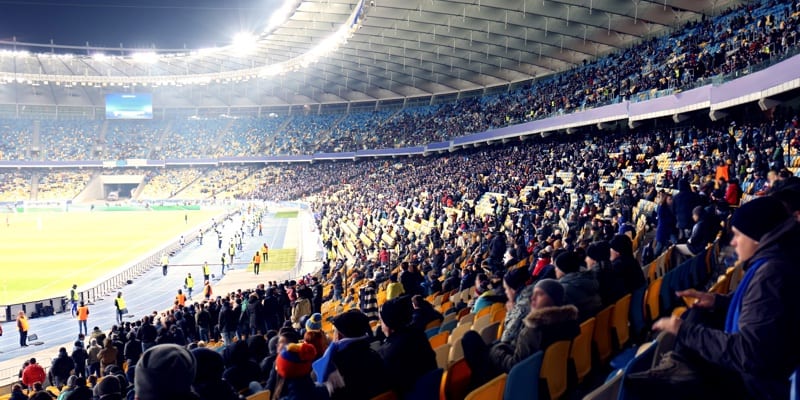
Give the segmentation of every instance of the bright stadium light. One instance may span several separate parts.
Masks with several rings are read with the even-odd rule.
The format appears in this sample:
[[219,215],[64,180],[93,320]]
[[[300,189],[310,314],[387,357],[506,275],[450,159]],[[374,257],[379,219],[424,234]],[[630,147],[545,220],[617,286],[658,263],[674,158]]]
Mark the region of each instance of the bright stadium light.
[[97,61],[104,61],[108,58],[107,57],[104,53],[97,52],[99,53],[96,53],[92,54],[92,58]]
[[252,52],[256,49],[257,41],[257,37],[251,33],[247,32],[240,32],[235,35],[231,44],[231,48],[235,53],[242,54],[247,54]]
[[268,34],[288,20],[297,8],[300,2],[296,0],[285,0],[281,6],[272,13],[264,30],[264,33]]
[[154,52],[142,52],[140,53],[135,53],[131,55],[132,59],[137,62],[150,64],[158,61],[158,55]]

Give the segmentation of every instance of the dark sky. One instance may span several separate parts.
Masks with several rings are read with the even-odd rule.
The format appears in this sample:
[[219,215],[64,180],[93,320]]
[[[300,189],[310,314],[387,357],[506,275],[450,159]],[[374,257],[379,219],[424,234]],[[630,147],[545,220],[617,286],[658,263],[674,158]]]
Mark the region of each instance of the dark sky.
[[15,35],[18,41],[49,43],[52,38],[55,44],[84,45],[87,41],[93,46],[126,47],[149,47],[154,44],[157,48],[200,48],[226,44],[235,33],[242,30],[259,31],[263,29],[271,13],[283,1],[279,0],[7,0],[0,0],[0,40],[10,40]]

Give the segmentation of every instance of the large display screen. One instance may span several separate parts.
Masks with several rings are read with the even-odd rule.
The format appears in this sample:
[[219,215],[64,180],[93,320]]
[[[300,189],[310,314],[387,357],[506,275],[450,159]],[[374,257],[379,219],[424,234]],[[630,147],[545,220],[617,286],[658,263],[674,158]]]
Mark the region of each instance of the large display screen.
[[107,94],[105,97],[106,102],[105,106],[106,114],[106,119],[153,119],[152,94],[148,93],[132,94],[116,94]]

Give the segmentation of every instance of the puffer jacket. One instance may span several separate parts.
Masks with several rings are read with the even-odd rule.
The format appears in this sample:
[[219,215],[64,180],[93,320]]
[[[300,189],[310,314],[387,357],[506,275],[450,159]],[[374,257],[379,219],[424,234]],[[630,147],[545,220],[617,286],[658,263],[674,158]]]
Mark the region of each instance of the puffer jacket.
[[594,273],[590,271],[584,272],[575,272],[564,275],[559,281],[564,287],[565,291],[565,303],[575,305],[579,313],[579,321],[584,321],[594,316],[602,307],[602,300],[599,291],[599,284]]

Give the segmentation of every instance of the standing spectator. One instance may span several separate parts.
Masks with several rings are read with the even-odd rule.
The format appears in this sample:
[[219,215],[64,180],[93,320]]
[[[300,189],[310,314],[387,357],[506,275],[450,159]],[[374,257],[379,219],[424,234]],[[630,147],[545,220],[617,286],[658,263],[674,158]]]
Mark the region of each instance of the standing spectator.
[[202,341],[208,342],[210,338],[211,326],[211,316],[207,308],[205,303],[201,303],[196,306],[200,309],[199,310],[196,315],[196,324],[198,328],[199,335],[199,339]]
[[376,291],[376,283],[374,280],[370,279],[364,287],[360,289],[359,302],[359,307],[362,313],[366,316],[369,321],[377,320],[379,319],[378,312],[378,307]]
[[422,284],[423,278],[414,263],[409,263],[405,262],[401,265],[403,266],[403,271],[400,276],[400,280],[403,286],[404,293],[411,296],[419,294],[422,294],[423,290]]
[[693,224],[692,219],[692,213],[695,207],[700,206],[700,199],[699,195],[692,191],[689,181],[685,179],[681,179],[678,184],[679,193],[674,196],[673,201],[673,209],[677,224],[679,239],[687,239]]
[[294,399],[325,400],[329,399],[328,389],[324,386],[316,385],[311,378],[312,363],[316,355],[314,347],[306,343],[294,344],[288,345],[279,355],[276,360],[276,368],[279,378],[276,385],[272,399]]
[[406,293],[403,285],[398,282],[398,277],[396,273],[390,274],[390,282],[386,288],[386,301],[391,300],[396,298]]
[[217,352],[207,348],[196,348],[191,351],[195,358],[197,367],[197,372],[192,387],[193,391],[198,394],[201,400],[238,400],[239,396],[228,382],[222,379],[224,368],[224,364],[223,357]]
[[77,309],[77,314],[79,326],[79,335],[81,334],[88,335],[88,321],[89,309],[82,300],[80,305]]
[[34,358],[31,358],[27,367],[23,370],[22,377],[22,383],[29,389],[33,388],[35,383],[44,383],[46,379],[46,375],[43,367],[36,362],[38,361]]
[[28,333],[29,327],[29,323],[25,314],[23,311],[19,311],[17,319],[17,325],[19,333],[19,341],[20,347],[28,347],[27,340]]
[[674,242],[674,231],[676,228],[677,223],[673,211],[673,205],[672,196],[663,191],[660,195],[659,204],[656,211],[657,219],[657,224],[655,238],[656,246],[654,252],[654,257],[657,257]]
[[311,287],[313,295],[312,302],[314,312],[321,312],[321,307],[323,300],[323,287],[319,280],[315,275],[312,279],[312,283]]
[[77,290],[77,284],[73,284],[71,289],[70,290],[71,313],[72,317],[75,317],[77,313],[79,294]]
[[99,376],[100,372],[100,367],[99,352],[103,349],[99,345],[96,339],[91,339],[90,344],[88,351],[88,360],[87,358],[88,365],[89,375]]
[[100,369],[101,375],[105,374],[106,367],[112,365],[116,365],[117,363],[118,350],[114,345],[112,340],[109,338],[107,338],[104,343],[104,347],[99,351],[98,356],[100,363]]
[[75,364],[75,375],[82,377],[87,377],[87,368],[88,352],[84,348],[84,344],[82,340],[75,341],[73,350],[70,356]]
[[296,300],[292,308],[291,320],[296,330],[301,328],[300,320],[302,317],[310,315],[312,312],[311,304],[309,299],[305,297],[306,293],[301,291],[299,294],[300,297]]
[[341,271],[336,271],[335,275],[334,275],[332,284],[333,286],[333,300],[342,300],[344,291],[343,284],[344,286],[343,277]]
[[116,313],[116,318],[117,324],[122,324],[123,320],[123,316],[127,313],[126,303],[122,295],[121,290],[117,295],[114,302]]
[[136,367],[135,372],[134,387],[136,398],[140,400],[193,400],[198,398],[191,390],[191,386],[195,379],[196,371],[196,362],[194,356],[185,348],[172,344],[164,344],[155,346],[144,353]]
[[192,300],[192,296],[193,288],[195,283],[191,273],[188,273],[184,280],[184,288],[186,289],[187,293],[188,300]]
[[161,259],[162,269],[162,275],[165,276],[167,275],[168,269],[169,260],[169,256],[165,251],[162,255]]
[[66,348],[62,347],[59,348],[57,357],[52,360],[51,367],[49,372],[50,376],[50,382],[54,384],[60,391],[67,382],[71,372],[75,367],[75,362],[68,356]]
[[533,290],[533,286],[527,284],[529,276],[528,272],[523,268],[517,268],[506,273],[503,278],[503,285],[507,299],[506,306],[507,313],[504,320],[504,329],[501,337],[501,341],[513,346],[522,327],[523,321],[530,311],[530,299]]
[[132,331],[127,334],[127,340],[123,348],[123,357],[128,366],[132,366],[137,363],[143,351],[142,348],[142,342],[137,339],[135,332]]

